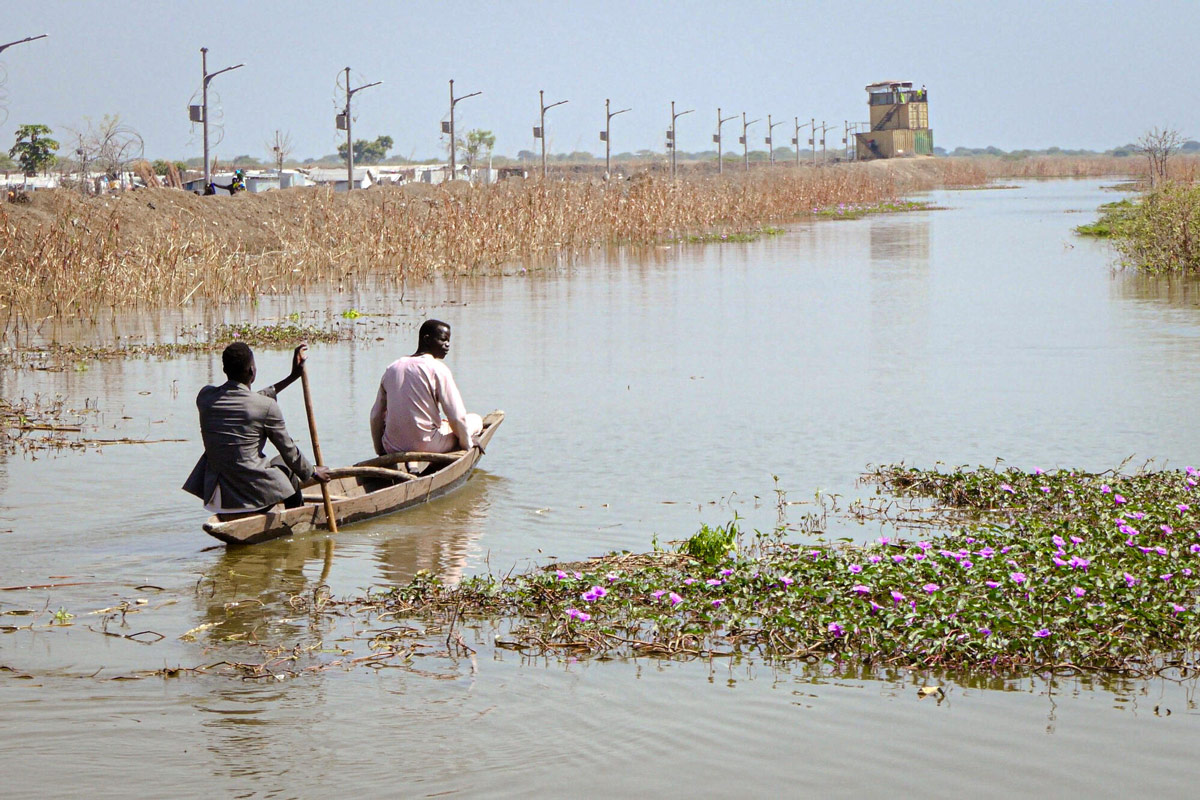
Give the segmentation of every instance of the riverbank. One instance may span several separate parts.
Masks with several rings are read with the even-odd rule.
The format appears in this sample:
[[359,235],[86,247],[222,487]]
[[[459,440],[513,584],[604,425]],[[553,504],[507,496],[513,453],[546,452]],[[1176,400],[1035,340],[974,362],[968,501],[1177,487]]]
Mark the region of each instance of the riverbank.
[[929,159],[907,163],[879,162],[682,179],[678,183],[647,175],[615,183],[510,181],[492,186],[406,186],[343,194],[303,189],[230,197],[203,197],[169,189],[144,189],[116,197],[82,198],[67,192],[39,193],[31,204],[0,207],[0,312],[11,326],[49,318],[94,318],[112,308],[153,309],[203,301],[213,303],[300,291],[316,286],[345,287],[366,276],[399,286],[438,275],[455,277],[494,274],[546,256],[575,257],[600,245],[657,243],[685,237],[743,233],[773,223],[802,219],[842,205],[868,206],[893,203],[909,193],[948,185],[963,186],[984,184],[988,174],[968,163]]

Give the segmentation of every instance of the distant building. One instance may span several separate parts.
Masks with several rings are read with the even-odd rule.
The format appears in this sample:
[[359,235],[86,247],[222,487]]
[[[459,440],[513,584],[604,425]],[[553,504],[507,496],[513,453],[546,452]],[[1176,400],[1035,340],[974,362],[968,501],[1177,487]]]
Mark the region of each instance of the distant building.
[[929,126],[928,96],[924,86],[914,91],[912,81],[884,81],[866,86],[870,113],[870,131],[856,134],[856,157],[861,160],[919,155],[932,155],[933,149],[932,131]]
[[[336,192],[347,191],[347,170],[343,168],[313,168],[308,171],[308,178],[313,184],[331,188]],[[376,182],[370,170],[355,167],[353,171],[353,189],[364,189]]]

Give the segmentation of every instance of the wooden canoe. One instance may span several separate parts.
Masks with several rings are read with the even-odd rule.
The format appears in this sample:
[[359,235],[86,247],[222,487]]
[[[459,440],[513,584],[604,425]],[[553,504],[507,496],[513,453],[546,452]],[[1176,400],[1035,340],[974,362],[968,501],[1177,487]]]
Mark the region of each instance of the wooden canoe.
[[[338,527],[362,520],[389,514],[443,495],[462,485],[469,477],[482,454],[479,449],[442,454],[430,453],[400,453],[368,459],[351,467],[333,468],[328,486]],[[281,504],[268,511],[225,521],[213,516],[203,525],[205,532],[228,544],[252,544],[329,527],[318,484],[311,482],[306,485],[304,506],[285,510]],[[494,411],[483,418],[483,431],[478,439],[485,449],[504,418],[504,411]],[[406,469],[407,464],[419,464],[411,472]]]

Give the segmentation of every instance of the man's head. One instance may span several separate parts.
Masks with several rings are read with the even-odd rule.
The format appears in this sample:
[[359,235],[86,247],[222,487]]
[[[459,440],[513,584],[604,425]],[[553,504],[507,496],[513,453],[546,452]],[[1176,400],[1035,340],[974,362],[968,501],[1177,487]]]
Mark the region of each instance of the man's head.
[[418,353],[429,353],[439,359],[444,359],[450,349],[451,329],[447,323],[435,319],[431,319],[424,322],[419,331]]
[[243,383],[248,386],[252,384],[256,375],[256,367],[254,357],[251,349],[245,342],[234,342],[226,347],[222,354],[223,370],[229,379]]

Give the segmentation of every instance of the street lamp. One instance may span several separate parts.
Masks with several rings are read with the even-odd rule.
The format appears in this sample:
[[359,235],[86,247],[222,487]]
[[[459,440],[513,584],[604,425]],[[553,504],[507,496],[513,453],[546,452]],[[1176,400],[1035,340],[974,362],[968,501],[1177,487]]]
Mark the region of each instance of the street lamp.
[[768,134],[765,138],[765,143],[768,144],[769,150],[769,163],[774,165],[773,144],[773,128],[783,123],[782,122],[776,123],[772,123],[772,117],[769,113],[768,118]]
[[611,158],[610,133],[611,119],[617,115],[630,111],[631,109],[627,108],[614,112],[610,112],[610,100],[606,98],[605,104],[606,112],[606,128],[600,135],[601,140],[605,142],[606,150],[606,164],[605,177],[606,181],[611,173]]
[[198,111],[194,105],[190,109],[190,117],[193,122],[198,121],[202,123],[203,141],[204,191],[207,192],[211,181],[209,143],[208,87],[212,79],[221,74],[243,67],[245,64],[230,66],[212,73],[207,72],[207,47],[202,47],[202,103]]
[[694,109],[675,113],[675,101],[671,101],[671,110],[672,116],[671,127],[667,133],[668,145],[671,151],[671,176],[673,181],[676,176],[676,156],[677,152],[675,132],[676,132],[676,120],[680,117],[689,113],[693,113]]
[[448,131],[443,127],[443,132],[449,133],[450,137],[450,179],[453,180],[456,175],[456,155],[455,124],[454,109],[457,102],[474,96],[481,95],[481,91],[476,92],[456,98],[454,96],[454,79],[449,80],[450,92],[450,117]]
[[799,167],[800,159],[799,130],[810,127],[811,123],[801,126],[798,121],[798,117],[794,117],[795,129],[794,135],[791,141],[795,148],[795,156],[796,166]]
[[353,187],[353,150],[352,135],[351,100],[354,94],[364,89],[379,85],[383,82],[377,81],[352,89],[350,87],[350,68],[346,66],[345,70],[346,103],[343,114],[338,116],[339,128],[345,127],[347,137],[347,173],[348,179],[347,192],[352,191]]
[[558,101],[547,106],[544,102],[544,90],[539,90],[539,101],[540,109],[539,126],[534,129],[534,138],[541,139],[542,180],[545,180],[547,175],[546,156],[546,144],[544,126],[545,112],[551,108],[569,102],[568,100]]
[[722,136],[721,133],[721,128],[724,122],[737,118],[735,115],[722,119],[720,106],[717,110],[718,126],[717,132],[713,137],[713,141],[718,144],[718,170],[719,174],[723,174]]
[[19,40],[0,45],[0,52],[2,52],[6,49],[13,46],[24,43],[34,41],[48,37],[48,34],[42,34],[40,35],[27,37],[21,40]]
[[743,146],[744,154],[744,165],[745,171],[749,171],[748,150],[748,144],[747,131],[749,126],[761,120],[757,119],[746,122],[746,113],[742,111],[743,133],[740,138],[740,142]]

